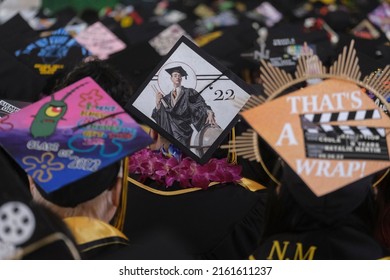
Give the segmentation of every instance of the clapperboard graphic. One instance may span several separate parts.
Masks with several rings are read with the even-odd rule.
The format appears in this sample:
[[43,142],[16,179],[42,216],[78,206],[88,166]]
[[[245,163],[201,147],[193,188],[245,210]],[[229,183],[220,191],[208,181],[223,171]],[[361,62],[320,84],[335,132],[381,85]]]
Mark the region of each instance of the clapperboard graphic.
[[353,159],[376,160],[389,160],[388,149],[386,139],[386,128],[382,127],[365,126],[341,124],[346,122],[350,123],[354,121],[377,120],[381,119],[381,115],[378,109],[365,110],[334,112],[303,114],[300,115],[301,124],[304,134],[306,158],[333,159]]

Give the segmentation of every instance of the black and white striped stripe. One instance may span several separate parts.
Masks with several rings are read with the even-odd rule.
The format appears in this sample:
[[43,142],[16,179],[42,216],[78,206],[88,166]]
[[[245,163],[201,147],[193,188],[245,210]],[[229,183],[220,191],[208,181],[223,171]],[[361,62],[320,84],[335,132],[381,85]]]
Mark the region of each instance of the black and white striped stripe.
[[304,130],[310,133],[315,133],[324,132],[326,133],[333,132],[337,134],[360,135],[369,136],[373,136],[377,135],[383,137],[385,137],[386,133],[385,128],[377,127],[358,126],[338,125],[330,125],[323,124],[319,125],[315,128],[308,128]]
[[378,109],[373,109],[371,110],[346,111],[338,112],[330,112],[315,114],[304,114],[304,118],[313,123],[323,123],[336,122],[351,121],[355,121],[371,119],[380,119],[381,117],[380,113]]

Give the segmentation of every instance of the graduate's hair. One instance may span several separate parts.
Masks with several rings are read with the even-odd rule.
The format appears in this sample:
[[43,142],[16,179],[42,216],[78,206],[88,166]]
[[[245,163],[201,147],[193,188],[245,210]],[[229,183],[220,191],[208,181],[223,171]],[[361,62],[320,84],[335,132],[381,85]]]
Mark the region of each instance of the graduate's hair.
[[89,57],[77,65],[61,79],[57,83],[53,91],[54,92],[72,84],[85,77],[90,77],[96,81],[120,106],[125,107],[125,106],[134,92],[134,86],[132,82],[125,79],[123,75],[115,68],[107,62],[94,57]]

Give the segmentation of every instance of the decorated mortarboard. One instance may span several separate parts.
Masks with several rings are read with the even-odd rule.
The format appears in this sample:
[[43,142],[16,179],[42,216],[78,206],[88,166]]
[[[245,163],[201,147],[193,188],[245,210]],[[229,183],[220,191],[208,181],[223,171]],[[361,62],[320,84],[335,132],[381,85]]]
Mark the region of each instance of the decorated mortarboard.
[[[250,88],[236,75],[202,50],[187,38],[183,36],[153,71],[129,102],[126,109],[132,112],[140,119],[182,150],[184,154],[188,155],[201,164],[207,162],[238,119],[238,114],[241,107],[236,106],[235,100],[241,100],[246,101],[249,97]],[[179,71],[184,77],[177,83],[176,77],[171,77],[170,73],[175,70]],[[164,97],[157,105],[156,98],[160,92]],[[174,84],[181,89],[173,93]]]
[[253,27],[258,33],[258,37],[254,42],[254,47],[241,53],[241,57],[249,61],[258,66],[261,60],[265,60],[274,66],[282,69],[290,73],[293,72],[296,67],[298,60],[301,55],[305,55],[309,53],[313,53],[320,57],[325,62],[332,53],[331,48],[332,47],[328,37],[327,31],[322,28],[319,24],[320,21],[323,22],[320,18],[317,25],[317,18],[306,19],[304,23],[281,23],[271,28],[267,28],[254,24]]
[[122,4],[118,4],[114,6],[116,7],[107,7],[102,9],[99,13],[100,18],[107,17],[112,18],[119,23],[122,28],[129,28],[134,25],[139,25],[143,24],[144,20],[143,18],[138,12],[133,5],[131,5],[123,6]]
[[[6,116],[1,119],[0,143],[3,147],[34,180],[44,192],[49,194],[85,177],[91,176],[96,172],[109,167],[127,156],[151,143],[151,139],[135,121],[91,78],[87,77],[12,114]],[[95,182],[97,186],[99,182]]]
[[282,20],[283,16],[272,4],[266,1],[264,1],[258,6],[254,9],[245,13],[247,17],[260,22],[261,23],[265,24],[267,27],[271,27],[278,23],[278,22]]
[[149,40],[149,44],[162,56],[166,55],[180,38],[184,36],[190,37],[184,29],[178,24],[172,24],[158,35]]
[[387,108],[388,82],[390,70],[389,66],[361,81],[359,67],[352,41],[350,47],[346,47],[328,71],[316,55],[302,56],[299,60],[295,77],[262,61],[261,75],[268,98],[254,98],[249,101],[241,114],[253,129],[246,135],[239,136],[235,142],[230,144],[237,150],[237,154],[261,162],[261,149],[257,144],[257,134],[268,143],[273,150],[293,169],[316,196],[322,196],[389,167],[389,137],[390,119],[384,110],[376,105],[373,98],[378,98],[382,106]]
[[14,53],[17,58],[29,66],[41,75],[48,78],[62,71],[66,71],[72,68],[83,58],[90,55],[90,52],[78,43],[64,28],[61,28],[56,30],[41,34],[32,38],[29,42],[19,49],[15,50]]
[[390,41],[390,24],[388,18],[389,18],[390,10],[390,4],[386,2],[383,2],[373,10],[367,14],[368,19],[381,29],[386,35],[386,36]]
[[0,199],[0,215],[1,219],[0,228],[0,260],[15,259],[81,259],[73,238],[61,219],[43,207],[31,202],[31,198],[28,192],[28,181],[22,179],[23,174],[19,173],[12,158],[0,147],[0,156],[2,185]]
[[126,44],[121,40],[102,23],[103,22],[98,21],[88,27],[84,30],[79,33],[75,36],[76,41],[87,49],[94,55],[98,57],[103,60],[108,58],[109,56],[126,48]]

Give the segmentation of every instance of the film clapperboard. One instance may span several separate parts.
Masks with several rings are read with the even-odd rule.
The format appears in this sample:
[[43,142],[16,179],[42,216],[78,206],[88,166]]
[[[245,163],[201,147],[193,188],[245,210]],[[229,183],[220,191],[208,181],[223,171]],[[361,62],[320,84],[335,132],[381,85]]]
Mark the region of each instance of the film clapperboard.
[[386,139],[386,128],[360,125],[349,125],[354,122],[358,123],[367,120],[379,120],[381,115],[378,109],[365,110],[334,112],[303,114],[300,115],[301,124],[304,135],[306,157],[310,158],[327,159],[353,159],[376,160],[389,160],[388,149]]

